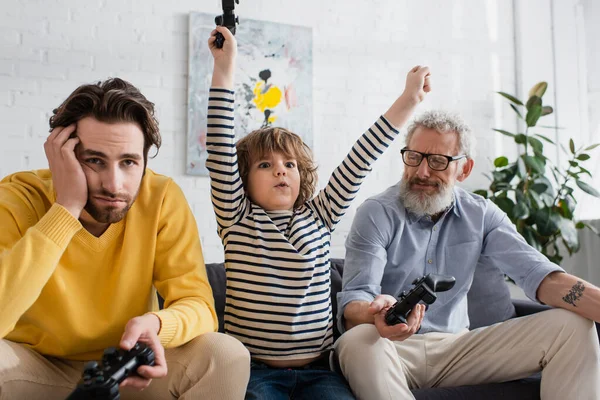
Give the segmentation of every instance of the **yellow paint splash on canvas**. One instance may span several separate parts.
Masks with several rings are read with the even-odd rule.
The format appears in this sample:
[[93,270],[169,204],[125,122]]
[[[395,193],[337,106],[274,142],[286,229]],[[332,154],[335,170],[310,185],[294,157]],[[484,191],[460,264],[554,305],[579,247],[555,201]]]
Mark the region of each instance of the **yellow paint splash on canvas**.
[[[272,86],[267,90],[263,93],[265,85],[265,81],[258,81],[253,90],[255,96],[253,100],[254,103],[259,110],[264,113],[265,109],[272,109],[276,107],[281,101],[282,97],[282,91],[276,86]],[[268,119],[268,123],[273,123],[278,117],[274,115],[270,115]]]

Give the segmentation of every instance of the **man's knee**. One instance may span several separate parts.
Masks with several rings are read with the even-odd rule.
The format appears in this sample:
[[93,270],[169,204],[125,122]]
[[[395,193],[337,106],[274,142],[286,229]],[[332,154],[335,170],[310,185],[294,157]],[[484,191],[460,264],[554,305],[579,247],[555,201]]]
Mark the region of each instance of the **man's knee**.
[[390,342],[382,338],[374,325],[370,324],[361,324],[350,329],[341,336],[336,343],[335,350],[338,354],[341,360],[350,357],[360,359],[371,353],[372,354],[378,353],[385,345],[392,345]]
[[588,319],[568,310],[558,308],[542,312],[538,314],[539,321],[537,328],[548,332],[554,332],[564,338],[564,340],[574,345],[581,344],[592,346],[596,354],[599,347],[598,333],[594,322]]
[[373,324],[360,324],[347,331],[339,338],[337,342],[337,346],[345,347],[349,345],[353,347],[353,344],[367,344],[376,342],[377,340],[381,338],[376,328]]
[[191,347],[188,351],[200,357],[205,357],[209,359],[211,364],[218,368],[225,365],[229,367],[233,366],[237,366],[249,368],[250,362],[250,355],[248,351],[240,341],[228,335],[215,332],[209,332],[198,337],[189,342],[186,346]]
[[594,322],[571,311],[559,308],[546,311],[540,314],[544,316],[547,320],[566,328],[572,329],[574,331],[580,333],[596,333]]

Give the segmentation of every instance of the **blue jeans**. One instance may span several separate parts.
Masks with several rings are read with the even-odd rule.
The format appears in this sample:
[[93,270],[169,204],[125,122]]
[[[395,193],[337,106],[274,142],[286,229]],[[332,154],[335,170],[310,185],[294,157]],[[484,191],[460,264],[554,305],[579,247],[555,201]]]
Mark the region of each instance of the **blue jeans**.
[[324,361],[315,363],[301,368],[272,368],[260,362],[252,361],[250,378],[246,393],[245,400],[354,400],[355,398],[343,376],[330,370],[327,364],[327,356]]

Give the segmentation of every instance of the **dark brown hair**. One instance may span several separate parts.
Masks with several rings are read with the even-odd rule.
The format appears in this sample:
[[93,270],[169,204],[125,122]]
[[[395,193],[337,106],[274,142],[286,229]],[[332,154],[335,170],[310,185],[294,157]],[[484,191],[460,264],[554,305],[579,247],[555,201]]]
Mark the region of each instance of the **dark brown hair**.
[[300,177],[300,185],[298,197],[295,202],[294,209],[299,207],[312,198],[317,184],[317,167],[314,162],[311,150],[302,140],[299,136],[283,128],[272,127],[259,129],[252,132],[238,141],[236,145],[238,161],[239,171],[245,189],[247,190],[247,181],[249,172],[252,164],[265,156],[274,152],[279,152],[290,158],[296,159]]
[[75,90],[58,108],[54,109],[49,121],[50,130],[60,126],[68,126],[86,117],[92,117],[101,122],[110,123],[129,122],[136,123],[142,131],[144,136],[144,167],[147,163],[147,157],[150,147],[155,146],[158,154],[161,143],[161,139],[157,120],[154,114],[154,104],[146,99],[137,88],[130,83],[119,78],[111,78],[103,82],[82,85]]

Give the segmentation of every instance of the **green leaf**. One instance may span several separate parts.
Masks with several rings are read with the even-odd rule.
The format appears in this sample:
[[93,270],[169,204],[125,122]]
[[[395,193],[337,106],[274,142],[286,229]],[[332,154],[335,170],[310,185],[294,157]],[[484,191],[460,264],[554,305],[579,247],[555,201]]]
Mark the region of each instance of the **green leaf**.
[[576,157],[579,160],[583,161],[587,160],[591,158],[588,154],[582,153],[580,154]]
[[528,127],[532,127],[535,126],[542,113],[542,107],[539,105],[532,105],[532,106],[528,111],[525,119]]
[[572,154],[575,154],[575,147],[573,139],[571,139],[573,138],[569,139],[569,148]]
[[543,116],[551,114],[553,112],[553,108],[550,106],[543,106],[541,116]]
[[534,207],[539,209],[540,208],[544,206],[544,204],[540,196],[537,192],[531,190],[527,192],[528,196],[530,199],[530,201]]
[[541,98],[544,94],[546,90],[548,85],[547,82],[541,81],[534,85],[530,90],[528,94],[530,97],[535,96],[539,97]]
[[533,191],[539,194],[546,192],[547,188],[548,190],[548,185],[547,185],[544,183],[535,183],[529,188]]
[[561,217],[557,219],[558,224],[557,224],[560,231],[562,237],[565,241],[568,246],[572,248],[579,248],[579,242],[578,233],[572,220]]
[[592,174],[586,169],[580,166],[579,165],[580,170],[580,173],[584,173],[591,177],[592,177]]
[[523,219],[523,220],[528,218],[530,214],[529,210],[527,206],[524,202],[517,202],[513,210],[513,217],[516,219]]
[[537,211],[535,217],[536,225],[538,229],[539,234],[543,236],[550,236],[556,233],[559,230],[557,222],[560,217],[557,213],[552,212],[550,208],[546,208]]
[[531,145],[534,150],[540,153],[543,153],[543,145],[541,141],[533,137],[529,136],[527,139],[528,141]]
[[575,224],[576,229],[582,229],[586,227],[586,224],[580,221]]
[[600,232],[593,226],[586,223],[584,223],[585,226],[597,235],[600,236]]
[[552,144],[554,144],[556,143],[547,137],[539,134],[535,134],[534,136],[536,136]]
[[551,207],[555,204],[553,204],[554,200],[554,197],[547,192],[543,192],[545,193],[540,194],[540,198],[546,207]]
[[558,182],[559,180],[557,171],[555,171],[556,169],[556,167],[553,167],[551,170],[552,173],[554,178],[555,182]]
[[533,95],[533,96],[530,97],[527,102],[526,105],[527,110],[531,110],[533,107],[538,106],[539,106],[540,110],[542,106],[542,101],[541,97]]
[[593,149],[599,146],[600,146],[600,143],[596,143],[598,144],[594,144],[589,146],[584,149],[584,151],[588,151]]
[[511,137],[515,137],[515,134],[509,132],[504,130],[496,129],[492,129],[495,131],[503,134],[504,135]]
[[508,165],[508,159],[502,155],[494,160],[494,163],[495,167],[499,168],[504,167]]
[[475,190],[473,193],[477,194],[487,199],[488,197],[488,191],[486,190]]
[[518,105],[523,106],[523,104],[520,100],[513,96],[504,92],[496,92],[506,98],[512,102]]
[[510,104],[510,106],[521,119],[524,119],[521,113],[516,107],[514,104]]
[[511,185],[509,183],[505,182],[496,182],[496,183],[491,185],[490,189],[494,191],[495,192],[502,191],[506,191],[511,189]]
[[535,249],[539,251],[543,250],[541,245],[537,239],[534,232],[532,228],[526,226],[523,231],[522,234],[528,244],[535,248]]
[[521,178],[525,178],[527,175],[527,170],[524,162],[522,158],[517,158],[518,173]]
[[540,174],[544,174],[545,168],[545,167],[542,161],[541,162],[539,158],[533,156],[525,155],[523,157],[525,164]]
[[506,197],[497,197],[494,202],[495,202],[498,207],[503,211],[512,219],[513,213],[513,211],[515,204],[512,200]]
[[573,161],[569,160],[569,164],[573,167],[578,167],[579,164],[575,161]]
[[593,196],[600,198],[600,192],[599,192],[594,188],[588,184],[582,181],[577,179],[576,182],[577,186],[582,190],[587,193]]
[[534,184],[543,184],[548,188],[543,192],[548,194],[554,198],[555,192],[552,182],[545,176],[539,176],[534,180]]
[[527,136],[523,134],[518,134],[514,136],[515,142],[518,144],[525,144],[527,140]]
[[566,218],[571,219],[573,218],[574,202],[573,202],[568,198],[570,197],[567,197],[558,201],[558,207],[560,211],[562,216]]
[[554,129],[559,130],[566,129],[563,127],[554,126],[542,125],[538,125],[537,128]]

